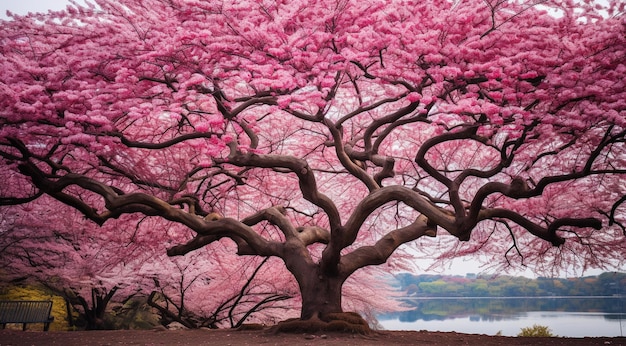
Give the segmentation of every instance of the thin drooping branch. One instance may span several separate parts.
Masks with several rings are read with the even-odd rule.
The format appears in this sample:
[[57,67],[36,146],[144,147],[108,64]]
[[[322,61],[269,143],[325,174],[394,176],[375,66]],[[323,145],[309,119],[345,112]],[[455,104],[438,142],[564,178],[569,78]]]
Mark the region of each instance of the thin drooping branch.
[[247,293],[247,289],[256,276],[260,270],[265,264],[269,259],[269,257],[265,257],[262,262],[258,265],[245,283],[240,290],[228,312],[228,314],[231,326],[234,326],[233,314],[236,307],[243,297]]
[[170,297],[166,296],[162,291],[161,293],[167,301],[172,303],[177,310],[175,313],[166,307],[161,306],[160,304],[156,302],[155,298],[157,294],[157,291],[152,291],[149,296],[147,300],[148,305],[158,310],[160,315],[168,318],[179,323],[188,328],[196,328],[198,327],[194,322],[187,318],[183,318],[182,314],[184,311],[175,304],[173,302]]
[[246,311],[237,323],[234,323],[234,313],[235,309],[239,304],[244,296],[250,293],[248,290],[248,288],[259,272],[269,259],[269,257],[265,257],[262,262],[258,265],[242,287],[239,292],[232,304],[232,305],[228,312],[228,317],[232,328],[237,328],[241,326],[249,316],[262,306],[271,302],[284,300],[292,298],[287,295],[277,294],[273,294],[265,298],[258,302],[251,308]]
[[291,296],[283,294],[270,294],[259,301],[253,306],[247,310],[235,325],[233,325],[233,328],[237,328],[241,327],[246,320],[254,313],[261,310],[263,306],[272,303],[287,300],[292,298]]
[[153,187],[158,188],[162,190],[171,192],[175,192],[178,190],[176,188],[171,186],[167,186],[151,180],[144,180],[138,177],[134,174],[130,172],[126,169],[115,164],[111,162],[106,158],[102,156],[98,156],[99,159],[102,166],[108,168],[112,171],[128,179],[133,183],[139,186]]

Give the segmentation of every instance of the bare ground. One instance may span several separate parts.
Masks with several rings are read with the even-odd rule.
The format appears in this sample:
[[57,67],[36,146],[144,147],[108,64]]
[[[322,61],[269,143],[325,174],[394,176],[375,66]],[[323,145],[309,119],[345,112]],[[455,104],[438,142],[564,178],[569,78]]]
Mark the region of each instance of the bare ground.
[[480,346],[523,345],[541,346],[564,345],[570,346],[595,345],[626,346],[626,338],[525,338],[419,331],[389,331],[377,332],[370,336],[331,333],[323,334],[274,334],[263,331],[205,330],[141,330],[55,332],[0,330],[0,346],[17,345],[53,345],[72,346],[95,345],[109,346],[118,345],[213,345],[217,346],[262,345],[290,346],[294,345],[313,346],[342,345],[340,346],[421,345],[441,346],[474,345]]

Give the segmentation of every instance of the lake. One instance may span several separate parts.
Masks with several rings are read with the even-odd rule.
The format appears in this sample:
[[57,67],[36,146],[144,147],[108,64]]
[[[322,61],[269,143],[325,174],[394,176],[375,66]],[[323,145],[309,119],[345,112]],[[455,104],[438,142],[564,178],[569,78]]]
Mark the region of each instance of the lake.
[[553,334],[565,337],[590,337],[605,336],[610,337],[623,336],[626,331],[626,296],[614,297],[557,297],[507,298],[409,298],[402,299],[411,310],[401,312],[377,315],[378,319],[383,328],[387,330],[422,330],[494,335],[498,333],[505,336],[516,336],[522,328],[529,327],[535,324],[548,326]]

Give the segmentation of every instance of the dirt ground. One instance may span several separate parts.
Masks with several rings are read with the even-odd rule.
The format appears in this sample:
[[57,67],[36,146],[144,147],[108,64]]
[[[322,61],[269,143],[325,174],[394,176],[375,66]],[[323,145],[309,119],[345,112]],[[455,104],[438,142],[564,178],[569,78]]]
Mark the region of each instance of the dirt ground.
[[138,331],[126,330],[104,331],[56,332],[0,330],[0,346],[37,345],[53,345],[72,346],[95,345],[107,346],[122,345],[204,345],[227,346],[252,345],[301,346],[320,346],[335,345],[348,346],[411,345],[450,346],[473,345],[481,346],[524,345],[534,346],[555,345],[579,346],[586,345],[599,345],[626,346],[626,338],[523,338],[419,331],[382,331],[369,336],[342,334],[273,334],[263,331],[207,330],[190,330]]

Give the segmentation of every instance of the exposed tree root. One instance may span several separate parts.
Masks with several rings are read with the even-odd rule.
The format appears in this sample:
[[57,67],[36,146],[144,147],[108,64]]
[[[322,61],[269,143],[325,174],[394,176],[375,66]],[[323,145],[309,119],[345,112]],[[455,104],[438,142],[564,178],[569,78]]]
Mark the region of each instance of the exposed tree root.
[[368,335],[373,333],[368,324],[359,314],[352,312],[343,312],[341,313],[332,313],[324,316],[311,318],[307,320],[295,319],[291,319],[283,321],[272,327],[269,331],[273,333],[307,333],[334,332],[358,334]]

